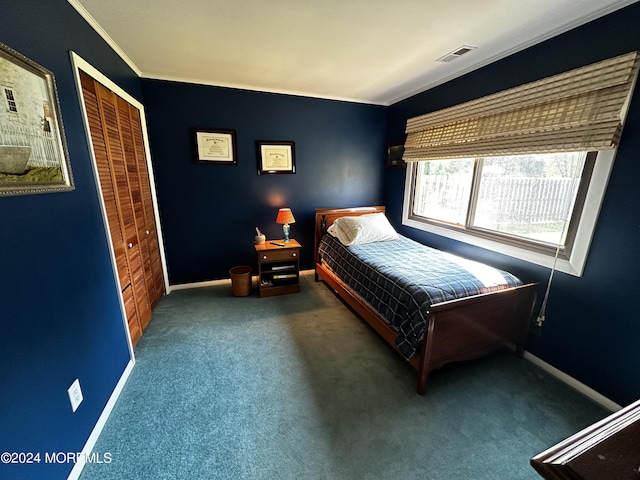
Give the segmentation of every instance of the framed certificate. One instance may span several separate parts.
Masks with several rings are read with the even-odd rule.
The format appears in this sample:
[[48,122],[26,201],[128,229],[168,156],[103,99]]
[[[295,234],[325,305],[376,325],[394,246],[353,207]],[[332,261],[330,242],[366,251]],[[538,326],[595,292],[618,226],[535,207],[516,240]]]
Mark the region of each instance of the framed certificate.
[[236,143],[236,134],[235,130],[223,129],[193,128],[194,150],[195,155],[194,160],[196,163],[217,164],[229,164],[233,165],[237,164]]
[[295,174],[295,143],[291,141],[257,141],[258,174]]

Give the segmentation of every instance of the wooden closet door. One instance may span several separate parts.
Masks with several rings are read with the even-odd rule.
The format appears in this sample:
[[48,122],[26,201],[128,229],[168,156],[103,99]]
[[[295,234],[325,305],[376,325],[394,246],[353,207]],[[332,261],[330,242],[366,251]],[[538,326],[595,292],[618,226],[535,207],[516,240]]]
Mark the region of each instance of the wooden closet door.
[[100,104],[94,80],[82,71],[80,76],[85,106],[101,190],[105,205],[110,234],[116,262],[117,271],[124,301],[128,325],[132,342],[134,346],[142,336],[142,328],[137,313],[131,280],[131,275],[127,253],[127,245],[122,220],[123,216],[115,187],[116,181],[109,155],[106,136],[103,127],[103,122]]
[[142,127],[139,110],[130,105],[129,107],[137,160],[139,175],[145,226],[144,234],[147,239],[147,245],[149,252],[149,257],[150,273],[146,268],[147,283],[151,303],[154,307],[165,292],[165,284],[160,251],[159,234],[157,230],[151,190],[151,182],[149,173],[146,162],[146,157]]
[[132,342],[136,344],[151,319],[152,309],[164,292],[164,281],[147,167],[139,111],[120,97],[84,73],[80,72],[83,93],[101,188],[103,194],[111,236]]
[[148,297],[142,262],[141,247],[139,242],[135,220],[134,204],[132,199],[127,166],[125,160],[122,138],[122,131],[117,113],[116,94],[96,82],[96,89],[105,132],[106,136],[108,155],[115,180],[117,202],[120,208],[122,225],[126,246],[127,258],[137,313],[138,320],[143,328],[149,323],[151,316],[151,307]]
[[[130,190],[133,206],[148,297],[152,307],[156,305],[164,292],[164,281],[162,272],[159,247],[155,225],[155,219],[144,146],[139,110],[121,98],[117,96],[118,113],[120,124]],[[143,328],[147,327],[143,323]]]

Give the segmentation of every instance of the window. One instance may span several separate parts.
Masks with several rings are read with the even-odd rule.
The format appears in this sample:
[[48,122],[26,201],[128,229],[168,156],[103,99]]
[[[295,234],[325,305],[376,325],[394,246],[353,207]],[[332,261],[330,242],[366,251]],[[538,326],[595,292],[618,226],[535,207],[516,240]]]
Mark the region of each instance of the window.
[[613,162],[613,151],[588,153],[572,152],[424,161],[411,163],[407,171],[403,220],[403,224],[496,251],[546,266],[552,266],[558,253],[557,269],[575,275],[581,275],[596,218]]
[[4,95],[7,108],[8,111],[13,113],[17,113],[18,112],[13,90],[5,87],[3,90],[4,90]]
[[566,235],[570,224],[587,155],[581,152],[542,154],[422,162],[418,163],[412,207],[413,214],[427,220],[438,221],[495,235],[499,235],[541,244],[565,247]]
[[587,154],[583,152],[562,152],[554,154],[539,154],[509,157],[497,157],[480,160],[478,168],[479,173],[478,192],[472,223],[474,227],[512,236],[532,242],[566,248],[566,234],[570,225]]
[[622,55],[407,120],[404,159],[408,164],[403,207],[403,223],[576,275],[581,275],[619,141],[638,71],[639,51]]

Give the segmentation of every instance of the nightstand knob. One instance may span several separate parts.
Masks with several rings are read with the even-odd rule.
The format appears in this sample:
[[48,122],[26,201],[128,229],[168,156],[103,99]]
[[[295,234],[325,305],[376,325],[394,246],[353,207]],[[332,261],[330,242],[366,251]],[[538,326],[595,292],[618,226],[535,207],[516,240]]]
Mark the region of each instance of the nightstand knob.
[[262,258],[265,260],[267,259],[267,256],[265,255],[264,254]]
[[292,253],[292,256],[295,257],[298,255],[296,253]]
[[133,244],[132,243],[128,243],[128,247],[131,248],[133,247]]

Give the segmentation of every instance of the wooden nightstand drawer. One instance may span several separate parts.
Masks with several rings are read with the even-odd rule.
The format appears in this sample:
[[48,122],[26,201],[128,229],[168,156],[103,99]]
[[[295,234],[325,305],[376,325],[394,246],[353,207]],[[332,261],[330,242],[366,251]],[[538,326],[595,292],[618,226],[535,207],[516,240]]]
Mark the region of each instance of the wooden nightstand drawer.
[[291,259],[293,260],[297,260],[299,256],[299,248],[293,248],[295,249],[288,248],[290,249],[276,250],[272,250],[259,252],[260,261],[265,262],[287,260]]

